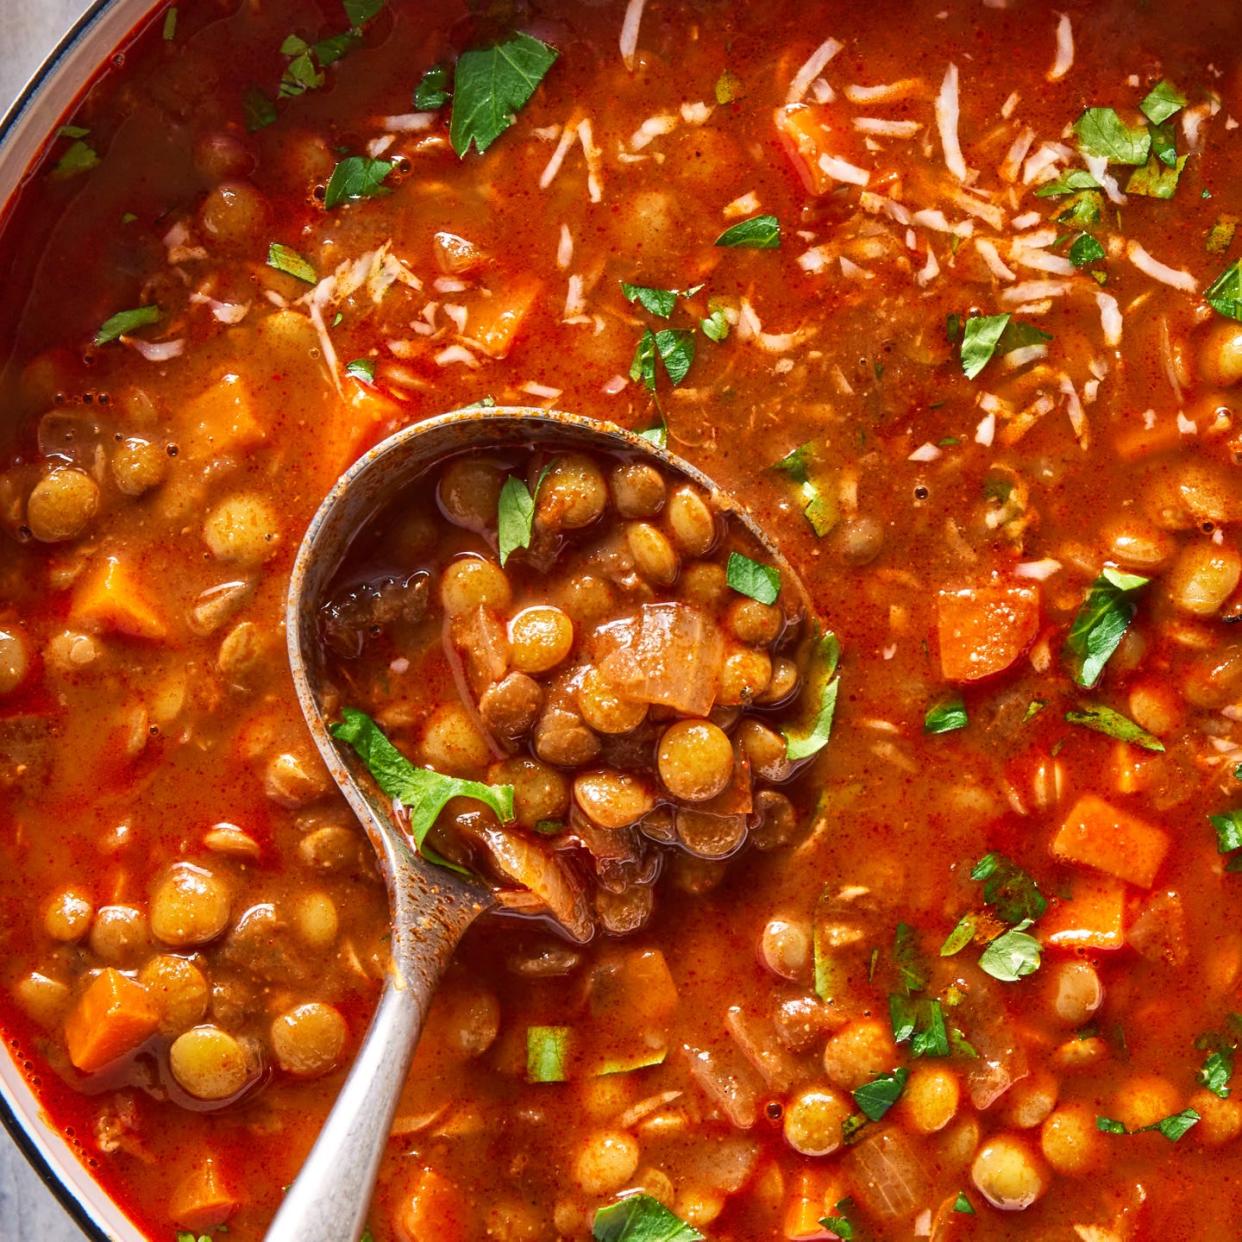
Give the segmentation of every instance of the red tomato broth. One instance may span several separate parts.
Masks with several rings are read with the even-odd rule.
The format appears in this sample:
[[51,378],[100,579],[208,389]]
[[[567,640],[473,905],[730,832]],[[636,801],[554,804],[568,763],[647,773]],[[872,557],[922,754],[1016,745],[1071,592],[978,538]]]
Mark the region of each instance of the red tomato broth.
[[[842,1156],[802,1157],[762,1109],[749,1132],[728,1125],[673,1052],[663,1066],[561,1085],[524,1082],[526,1026],[571,1025],[584,1063],[626,1024],[591,1011],[588,983],[601,962],[660,947],[680,996],[665,1041],[734,1052],[721,1015],[734,1003],[760,1012],[811,996],[810,976],[779,980],[755,952],[771,917],[811,920],[824,887],[867,886],[863,954],[845,960],[841,1016],[886,1023],[895,924],[913,925],[940,989],[976,951],[936,963],[938,946],[979,896],[970,865],[997,850],[1034,876],[1053,907],[1095,873],[1052,858],[1048,845],[1079,797],[1092,792],[1164,831],[1171,843],[1150,891],[1126,887],[1126,949],[1088,951],[1105,999],[1082,1040],[1055,1015],[1047,990],[1072,953],[1046,944],[1041,970],[1017,983],[988,982],[1035,1070],[1058,1079],[1060,1103],[1122,1120],[1146,1078],[1162,1079],[1177,1110],[1201,1099],[1195,1037],[1221,1029],[1238,1003],[1237,897],[1205,817],[1242,803],[1212,738],[1237,748],[1237,685],[1211,669],[1238,655],[1221,615],[1189,612],[1164,586],[1166,568],[1206,520],[1236,553],[1238,432],[1207,430],[1237,399],[1200,354],[1210,331],[1202,302],[1151,280],[1119,254],[1099,266],[1126,313],[1122,353],[1103,349],[1091,290],[1021,318],[1053,334],[1046,362],[1082,389],[1093,356],[1108,355],[1084,450],[1061,403],[1012,440],[975,443],[980,389],[1027,401],[1025,367],[964,379],[945,316],[1008,310],[975,248],[922,225],[912,253],[895,227],[876,256],[856,186],[811,196],[771,122],[791,79],[822,36],[846,45],[824,71],[837,99],[815,107],[844,134],[840,157],[872,169],[869,190],[963,217],[948,200],[931,102],[949,61],[959,65],[962,150],[986,187],[1022,125],[1052,143],[1087,106],[1133,107],[1163,77],[1198,104],[1209,85],[1223,101],[1171,202],[1137,197],[1103,226],[1207,285],[1238,253],[1204,254],[1202,236],[1237,204],[1238,16],[1227,4],[1071,7],[1075,63],[1050,84],[1058,9],[883,3],[817,17],[804,6],[651,5],[641,24],[637,73],[616,52],[622,9],[543,6],[516,23],[562,53],[513,128],[482,158],[410,134],[393,194],[324,213],[315,196],[338,153],[382,131],[370,118],[403,114],[422,69],[499,33],[455,6],[435,18],[392,2],[318,89],[282,104],[277,124],[246,136],[240,103],[249,85],[276,88],[284,36],[340,33],[341,15],[280,1],[266,6],[182,5],[175,39],[147,30],[69,119],[90,128],[103,164],[78,178],[31,180],[0,238],[17,297],[5,312],[4,440],[17,494],[28,494],[40,418],[63,395],[109,447],[117,433],[176,448],[162,483],[134,502],[106,480],[99,515],[75,542],[0,542],[0,629],[21,622],[32,667],[5,698],[0,894],[9,941],[2,1024],[56,1121],[153,1237],[171,1237],[173,1192],[209,1152],[238,1201],[226,1237],[257,1237],[292,1177],[363,1030],[383,971],[384,896],[361,852],[327,872],[298,851],[315,829],[347,829],[343,808],[317,798],[298,810],[272,801],[266,764],[286,752],[310,763],[277,632],[291,552],[327,485],[352,456],[391,427],[484,397],[517,401],[527,381],[561,389],[555,404],[638,428],[654,421],[642,385],[602,391],[627,370],[642,326],[666,326],[623,301],[616,280],[681,289],[709,282],[670,322],[688,328],[714,298],[752,302],[766,332],[818,331],[793,349],[768,355],[734,331],[720,347],[701,337],[687,385],[661,391],[673,445],[746,500],[805,576],[845,650],[835,736],[818,769],[831,826],[809,845],[664,882],[652,922],[634,939],[595,942],[567,979],[515,973],[566,948],[545,930],[492,919],[472,930],[443,989],[408,1084],[371,1218],[376,1238],[396,1237],[419,1168],[439,1177],[427,1229],[474,1236],[587,1236],[591,1209],[610,1198],[572,1185],[581,1143],[642,1098],[677,1090],[662,1137],[640,1126],[641,1166],[667,1169],[677,1209],[715,1238],[777,1237],[804,1172],[820,1197],[852,1190]],[[33,969],[77,986],[98,960],[87,947],[47,936],[45,903],[64,887],[143,908],[159,875],[186,859],[227,879],[233,917],[266,900],[292,921],[308,888],[330,892],[341,930],[308,983],[284,964],[208,943],[216,1019],[257,1041],[272,1016],[307,996],[343,1014],[349,1039],[335,1069],[308,1083],[268,1069],[237,1103],[206,1109],[175,1088],[158,1048],[88,1078],[69,1068],[57,1020],[34,1022],[11,991]],[[1181,1139],[1099,1134],[1101,1158],[1089,1177],[1051,1175],[1044,1196],[1021,1214],[989,1208],[950,1138],[1018,1133],[1037,1152],[1040,1129],[1015,1126],[1007,1097],[916,1142],[940,1237],[1068,1237],[1073,1223],[1131,1228],[1131,1238],[1223,1237],[1237,1215],[1238,1142],[1209,1145],[1205,1120]],[[433,236],[447,228],[488,255],[481,286],[531,306],[506,355],[473,368],[388,353],[428,296],[353,304],[331,336],[341,362],[379,350],[379,392],[341,381],[368,412],[344,420],[312,326],[266,303],[264,288],[292,301],[308,287],[262,266],[272,240],[312,257],[320,274],[387,241],[430,288],[437,276]],[[925,709],[949,691],[937,644],[936,592],[1014,579],[1014,564],[1051,557],[1063,568],[1039,583],[1040,630],[1011,666],[961,690],[971,725],[954,735],[923,736]],[[246,145],[268,218],[261,230],[182,262],[217,300],[255,303],[237,327],[188,302],[162,242],[178,219],[201,233],[199,209],[216,180],[194,165],[195,142],[224,130]],[[1134,626],[1093,691],[1077,691],[1060,653],[1071,620],[1106,558],[1152,576]],[[116,553],[167,633],[159,640],[77,625],[72,600],[85,560]],[[214,563],[198,535],[204,513],[238,492],[266,499],[277,529],[269,559],[242,568]],[[184,336],[183,356],[154,365],[123,346],[86,347],[108,316],[149,299],[169,304],[159,337]],[[229,446],[198,445],[189,406],[230,373],[241,374],[256,425]],[[605,167],[602,202],[590,204],[580,148],[545,191],[538,181],[554,146],[534,131],[589,113]],[[842,517],[818,539],[789,480],[768,467],[813,438]],[[649,145],[665,162],[616,160],[644,119],[705,99],[728,68],[745,92],[699,127],[684,122]],[[783,224],[779,251],[715,249],[723,206],[748,193]],[[1064,722],[1082,699],[1110,704],[1160,735],[1166,752],[1154,756]],[[251,594],[217,630],[199,634],[185,619],[206,590],[242,578]],[[849,127],[856,114],[921,122],[920,139],[868,149]],[[562,322],[567,274],[600,271],[585,299],[606,330]],[[1221,516],[1168,494],[1204,468],[1233,500]],[[917,77],[924,86],[907,100],[852,105],[842,87]],[[803,271],[797,256],[828,242],[875,278]],[[205,830],[232,822],[254,842],[258,859],[207,851]],[[1120,556],[1114,526],[1135,516],[1135,500],[1154,561]],[[497,1042],[473,1059],[457,1043],[494,1004]],[[724,1150],[754,1161],[736,1190],[711,1185]],[[795,1057],[802,1085],[823,1082],[823,1033]],[[1020,180],[1021,205],[1045,226],[1065,200],[1036,199]],[[72,629],[97,652],[85,665],[53,640]],[[575,254],[566,272],[555,265],[561,221],[571,223]],[[853,1215],[880,1237],[905,1235],[865,1205]],[[220,639],[248,620],[249,630],[222,674]],[[942,271],[922,289],[913,279],[931,241]],[[486,300],[473,288],[438,295],[477,310]],[[965,1189],[977,1218],[938,1210]],[[900,1048],[892,1065],[941,1065]],[[1005,484],[1019,501],[994,528]],[[870,1132],[904,1127],[904,1104]],[[1063,1048],[1099,1059],[1070,1069]],[[403,361],[419,385],[394,382]]]

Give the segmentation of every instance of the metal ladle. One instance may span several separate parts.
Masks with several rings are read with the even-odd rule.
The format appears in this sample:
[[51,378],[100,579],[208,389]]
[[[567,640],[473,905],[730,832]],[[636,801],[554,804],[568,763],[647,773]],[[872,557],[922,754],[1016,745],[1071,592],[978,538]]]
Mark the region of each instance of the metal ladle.
[[319,605],[358,532],[407,488],[441,461],[470,450],[487,451],[543,446],[648,457],[665,472],[685,477],[707,492],[717,509],[742,524],[781,571],[785,588],[795,591],[805,616],[813,615],[804,584],[751,516],[695,467],[644,438],[616,426],[565,413],[496,406],[450,413],[404,428],[364,455],[337,481],[314,516],[300,546],[289,583],[286,614],[288,656],[297,697],[313,739],[335,781],[363,827],[377,855],[388,890],[391,914],[391,960],[379,1005],[355,1061],[317,1139],[267,1233],[267,1242],[350,1242],[360,1236],[395,1109],[434,992],[463,934],[474,920],[494,904],[489,890],[421,859],[394,818],[391,807],[352,752],[342,751],[329,733],[320,695],[323,670],[318,631]]

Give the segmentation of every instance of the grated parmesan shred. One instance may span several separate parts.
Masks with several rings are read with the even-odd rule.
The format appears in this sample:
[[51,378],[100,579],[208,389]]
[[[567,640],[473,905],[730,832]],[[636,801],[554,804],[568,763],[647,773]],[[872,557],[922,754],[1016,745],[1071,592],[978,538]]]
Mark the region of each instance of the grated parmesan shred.
[[934,111],[943,149],[945,163],[951,174],[959,181],[966,181],[968,170],[961,150],[959,134],[960,103],[958,70],[955,63],[950,63],[936,98]]
[[634,68],[640,27],[646,0],[629,0],[623,19],[619,39],[619,50],[626,68],[632,72]]
[[1071,22],[1068,14],[1061,13],[1059,18],[1055,33],[1056,41],[1056,52],[1053,65],[1046,75],[1049,82],[1057,82],[1066,76],[1074,62],[1074,42]]
[[1113,347],[1120,345],[1123,332],[1123,320],[1117,300],[1113,295],[1101,291],[1096,293],[1096,300],[1100,311],[1102,331],[1106,345]]
[[820,75],[828,63],[842,50],[843,46],[838,40],[830,37],[818,46],[798,71],[791,82],[786,95],[786,104],[794,104],[802,102],[812,84]]
[[1199,288],[1198,283],[1190,273],[1183,270],[1171,267],[1155,259],[1136,241],[1132,239],[1127,244],[1127,256],[1134,266],[1152,279],[1187,293],[1196,294]]

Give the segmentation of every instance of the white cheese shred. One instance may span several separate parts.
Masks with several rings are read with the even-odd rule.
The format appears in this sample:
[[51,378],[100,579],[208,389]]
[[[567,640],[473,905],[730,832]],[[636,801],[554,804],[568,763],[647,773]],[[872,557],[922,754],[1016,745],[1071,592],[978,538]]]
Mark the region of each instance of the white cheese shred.
[[626,68],[632,72],[634,68],[639,32],[646,0],[629,0],[623,19],[619,41],[620,52]]
[[1106,345],[1113,347],[1120,345],[1123,331],[1123,321],[1121,312],[1116,298],[1110,294],[1101,291],[1095,295],[1100,314],[1103,334]]
[[559,141],[541,175],[539,181],[540,189],[547,189],[558,174],[568,152],[578,135],[578,125],[567,123],[561,132]]
[[1053,65],[1046,75],[1049,82],[1057,82],[1066,76],[1074,62],[1074,42],[1071,22],[1068,14],[1059,14],[1056,30],[1056,52]]
[[819,76],[827,64],[842,50],[843,44],[831,36],[818,46],[794,76],[786,94],[786,104],[793,104],[802,102],[815,79]]
[[572,260],[574,248],[574,243],[572,235],[567,224],[561,223],[556,259],[557,266],[561,270],[567,270]]
[[1184,270],[1171,267],[1157,260],[1136,241],[1132,239],[1127,244],[1127,255],[1134,266],[1152,279],[1187,293],[1194,294],[1198,293],[1198,283],[1190,273]]
[[945,164],[956,179],[962,182],[967,178],[968,172],[960,145],[959,132],[960,106],[958,70],[955,63],[950,63],[936,98],[934,111],[943,149]]

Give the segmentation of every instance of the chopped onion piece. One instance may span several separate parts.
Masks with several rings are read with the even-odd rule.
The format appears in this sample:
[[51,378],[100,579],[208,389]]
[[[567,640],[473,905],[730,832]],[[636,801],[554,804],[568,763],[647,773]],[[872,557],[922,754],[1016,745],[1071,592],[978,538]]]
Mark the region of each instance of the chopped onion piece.
[[1135,267],[1151,278],[1187,293],[1194,294],[1198,292],[1198,283],[1190,273],[1180,269],[1173,268],[1155,259],[1135,240],[1131,239],[1127,244],[1127,256]]
[[857,1197],[865,1208],[880,1218],[891,1220],[909,1216],[925,1202],[930,1192],[928,1177],[919,1160],[910,1139],[902,1129],[891,1126],[865,1137],[846,1155],[844,1162]]
[[968,170],[961,149],[958,129],[960,116],[959,77],[956,64],[950,63],[935,101],[935,114],[946,165],[952,175],[962,182],[967,178]]
[[1118,205],[1124,205],[1129,201],[1121,191],[1117,179],[1107,171],[1108,167],[1108,160],[1106,156],[1100,156],[1084,154],[1084,161],[1092,175],[1099,183],[1104,190],[1110,201]]
[[133,349],[147,361],[155,363],[168,361],[182,355],[187,342],[182,338],[161,342],[150,342],[124,334],[119,337],[121,343]]
[[683,102],[680,106],[680,114],[685,123],[693,125],[702,125],[706,123],[715,109],[704,101],[695,102]]
[[1016,275],[1001,259],[994,243],[987,239],[977,237],[974,241],[975,248],[990,270],[999,280],[1012,281],[1016,279]]
[[1018,563],[1013,569],[1016,576],[1037,581],[1044,581],[1060,571],[1062,563],[1052,558],[1046,558],[1036,561]]
[[760,201],[755,191],[750,191],[729,202],[722,210],[722,214],[728,219],[751,216],[759,211]]
[[634,67],[639,31],[646,0],[629,0],[623,19],[619,40],[619,49],[626,68],[632,71]]
[[591,202],[598,203],[602,201],[602,153],[594,143],[592,126],[589,118],[585,118],[578,124],[578,135],[588,170],[588,194]]
[[568,151],[577,138],[578,127],[576,123],[571,124],[567,123],[561,132],[559,141],[541,175],[539,181],[540,189],[547,189],[559,172]]
[[436,364],[443,367],[453,364],[461,364],[473,368],[478,368],[480,364],[478,359],[468,348],[458,344],[454,344],[446,347],[438,352],[434,357]]
[[867,185],[870,179],[870,172],[839,158],[826,153],[819,155],[818,167],[829,177],[840,182],[862,186]]
[[859,105],[900,100],[922,93],[925,88],[921,79],[902,79],[891,83],[868,86],[853,84],[844,87],[843,92],[849,102]]
[[1069,281],[1061,280],[1045,280],[1043,281],[1026,281],[1002,290],[1000,294],[1001,300],[1008,306],[1037,302],[1042,299],[1062,296],[1069,292],[1071,285]]
[[995,413],[987,413],[977,426],[974,438],[975,442],[985,447],[991,447],[994,441],[997,419]]
[[528,381],[520,385],[520,391],[541,399],[556,400],[562,395],[563,390],[533,381]]
[[925,442],[909,454],[907,460],[927,463],[939,459],[942,455],[942,450],[931,442]]
[[795,75],[789,86],[786,97],[786,104],[800,103],[804,98],[813,81],[818,78],[824,68],[842,49],[843,45],[836,39],[830,37],[817,47]]
[[1025,127],[1016,136],[998,170],[999,175],[1003,180],[1011,184],[1016,182],[1021,172],[1022,165],[1035,139],[1035,131],[1029,127]]
[[758,1103],[761,1086],[749,1066],[734,1057],[728,1065],[722,1056],[712,1051],[699,1050],[685,1044],[684,1049],[687,1056],[692,1076],[712,1102],[723,1111],[733,1125],[740,1129],[750,1129],[758,1120]]
[[916,274],[916,279],[920,286],[924,287],[939,275],[940,267],[932,247],[928,244],[926,260],[923,267]]
[[1049,82],[1059,81],[1068,73],[1074,62],[1074,42],[1071,22],[1068,14],[1060,14],[1056,30],[1056,53],[1053,65],[1046,75]]
[[631,136],[629,142],[630,148],[635,151],[642,150],[658,137],[665,135],[676,129],[679,123],[679,118],[672,114],[662,114],[647,118]]
[[561,223],[556,260],[558,268],[565,271],[572,260],[574,248],[574,243],[572,235],[567,224]]

